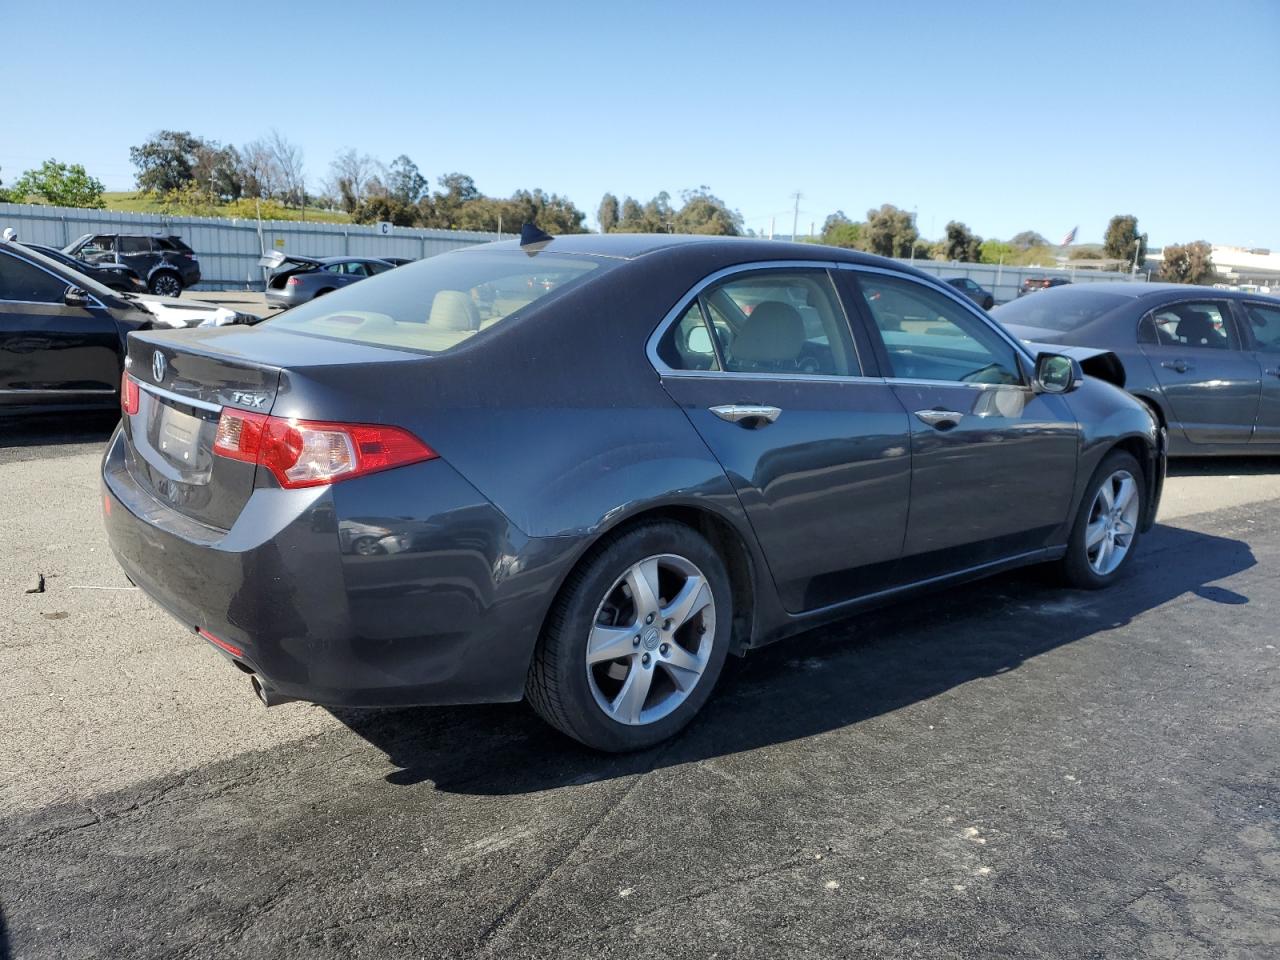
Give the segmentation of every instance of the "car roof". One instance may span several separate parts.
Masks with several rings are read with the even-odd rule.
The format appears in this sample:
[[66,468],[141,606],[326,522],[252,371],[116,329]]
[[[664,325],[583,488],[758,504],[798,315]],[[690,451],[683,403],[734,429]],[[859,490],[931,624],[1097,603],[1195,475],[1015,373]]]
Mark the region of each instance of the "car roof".
[[[707,253],[724,255],[735,260],[816,260],[857,263],[926,276],[905,263],[871,254],[823,244],[774,240],[760,238],[670,234],[646,234],[613,233],[609,234],[571,234],[554,237],[536,252],[595,256],[631,260],[667,251],[696,246]],[[517,239],[476,245],[457,252],[487,249],[510,250],[523,249]]]
[[1261,297],[1265,299],[1278,299],[1272,295],[1228,290],[1205,286],[1164,282],[1126,281],[1100,281],[1056,287],[1037,293],[1037,297],[1051,296],[1057,298],[1073,297],[1089,293],[1105,293],[1137,300],[1163,298],[1170,295],[1217,298],[1254,299]]

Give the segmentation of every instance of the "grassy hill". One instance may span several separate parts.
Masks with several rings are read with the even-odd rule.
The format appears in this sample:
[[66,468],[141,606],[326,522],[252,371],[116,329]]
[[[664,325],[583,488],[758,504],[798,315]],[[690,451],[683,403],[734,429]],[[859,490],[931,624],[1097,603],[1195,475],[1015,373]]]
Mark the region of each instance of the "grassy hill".
[[[121,191],[103,193],[106,209],[123,212],[251,219],[257,217],[257,206],[253,200],[242,200],[224,204],[198,200],[190,202],[168,202],[149,193]],[[261,203],[261,215],[264,220],[304,220],[329,223],[350,223],[350,216],[344,212],[311,208],[304,210],[285,206],[274,200]]]

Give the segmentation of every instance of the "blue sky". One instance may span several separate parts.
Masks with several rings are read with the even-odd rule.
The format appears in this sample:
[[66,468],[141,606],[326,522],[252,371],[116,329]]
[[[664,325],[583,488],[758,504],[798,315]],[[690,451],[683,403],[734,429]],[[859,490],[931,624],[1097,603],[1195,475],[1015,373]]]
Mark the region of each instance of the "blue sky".
[[160,128],[185,129],[222,142],[243,143],[276,128],[303,147],[310,181],[323,180],[334,153],[349,145],[387,161],[406,152],[429,177],[461,170],[492,196],[534,186],[568,195],[592,218],[605,190],[640,199],[705,184],[761,231],[775,214],[779,232],[790,232],[792,193],[801,191],[801,231],[839,208],[858,220],[883,201],[916,210],[921,232],[935,238],[954,217],[989,238],[1034,228],[1055,242],[1078,223],[1081,242],[1099,240],[1112,213],[1135,213],[1155,245],[1196,239],[1280,249],[1280,7],[1278,0],[1041,3],[913,2],[556,3],[165,3],[161,17],[134,5],[107,14],[100,3],[0,1],[7,97],[0,118],[0,176],[6,183],[47,157],[82,163],[113,190],[133,186],[127,149]]

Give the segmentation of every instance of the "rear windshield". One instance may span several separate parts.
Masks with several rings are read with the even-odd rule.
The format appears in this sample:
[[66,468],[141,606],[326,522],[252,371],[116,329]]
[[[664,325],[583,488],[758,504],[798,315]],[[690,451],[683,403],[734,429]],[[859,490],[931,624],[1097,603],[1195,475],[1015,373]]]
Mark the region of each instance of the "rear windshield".
[[531,256],[519,250],[490,251],[471,250],[433,257],[385,272],[373,278],[353,284],[292,309],[266,322],[275,328],[358,343],[395,347],[434,353],[447,351],[484,329],[515,316],[532,303],[553,299],[591,275],[611,268],[608,262],[582,257],[549,257],[544,253]]
[[1060,287],[1051,294],[1039,294],[1018,299],[997,308],[994,315],[1001,323],[1065,332],[1076,330],[1130,301],[1129,297],[1112,293],[1090,291],[1079,286],[1068,289]]

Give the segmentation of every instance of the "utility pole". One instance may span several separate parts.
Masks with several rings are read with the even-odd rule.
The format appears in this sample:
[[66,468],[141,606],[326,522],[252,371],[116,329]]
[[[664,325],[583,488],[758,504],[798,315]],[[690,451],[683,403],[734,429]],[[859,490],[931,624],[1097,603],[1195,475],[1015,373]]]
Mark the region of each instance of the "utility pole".
[[792,196],[794,202],[793,217],[793,227],[791,239],[794,243],[797,239],[799,204],[803,194],[797,190]]
[[775,216],[770,216],[770,222],[768,239],[773,241],[775,233]]

